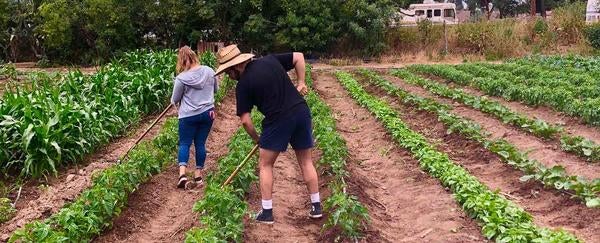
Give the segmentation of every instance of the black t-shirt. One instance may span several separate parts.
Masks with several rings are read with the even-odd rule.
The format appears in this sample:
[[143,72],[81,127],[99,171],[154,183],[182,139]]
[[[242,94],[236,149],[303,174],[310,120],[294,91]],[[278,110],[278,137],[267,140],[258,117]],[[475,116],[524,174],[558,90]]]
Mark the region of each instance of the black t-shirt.
[[290,110],[299,104],[307,104],[290,79],[286,72],[294,68],[292,52],[283,54],[269,55],[252,61],[248,63],[236,87],[237,115],[239,116],[250,111],[256,105],[258,109],[265,117],[263,124],[268,124],[278,119],[287,115]]

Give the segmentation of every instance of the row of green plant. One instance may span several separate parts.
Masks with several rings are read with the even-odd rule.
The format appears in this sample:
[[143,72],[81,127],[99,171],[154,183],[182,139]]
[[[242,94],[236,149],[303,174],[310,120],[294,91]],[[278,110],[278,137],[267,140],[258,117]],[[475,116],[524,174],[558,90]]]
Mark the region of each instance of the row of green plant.
[[84,191],[74,202],[67,205],[58,212],[47,219],[42,221],[33,221],[13,233],[9,242],[89,242],[112,224],[112,219],[119,215],[126,206],[128,201],[128,196],[153,175],[158,173],[167,166],[173,164],[174,160],[173,152],[177,145],[177,119],[168,119],[158,136],[151,141],[144,141],[130,153],[128,160],[111,167],[94,176],[92,180],[92,186]]
[[[472,95],[457,88],[452,88],[447,85],[429,79],[423,78],[405,70],[392,70],[391,74],[403,79],[407,83],[418,85],[428,90],[434,94],[454,100],[469,106],[475,109],[494,116],[503,122],[514,126],[544,139],[558,139],[561,144],[561,148],[565,151],[576,154],[591,162],[596,162],[600,161],[600,147],[592,141],[580,136],[573,136],[565,132],[563,127],[557,124],[550,124],[543,120],[537,119],[532,119],[524,115],[514,111],[498,102],[483,96]],[[363,69],[362,73],[366,75],[370,75],[375,73]]]
[[[194,205],[193,211],[200,214],[200,221],[203,227],[194,227],[187,232],[185,242],[242,242],[244,228],[243,219],[248,210],[248,205],[245,201],[245,195],[248,191],[252,183],[258,180],[255,170],[258,161],[257,156],[252,156],[250,160],[238,173],[233,179],[229,185],[221,187],[222,184],[251,150],[255,144],[242,127],[235,132],[228,145],[229,152],[226,156],[219,159],[217,163],[217,169],[206,176],[206,185],[203,198]],[[262,119],[262,115],[256,111],[251,113],[254,124],[259,124]],[[259,125],[256,129],[260,129]]]
[[574,86],[563,80],[553,79],[551,76],[546,79],[540,78],[532,79],[528,79],[523,82],[523,78],[508,73],[468,64],[455,66],[460,70],[467,72],[479,78],[494,78],[498,80],[502,79],[513,84],[505,87],[498,86],[504,97],[509,97],[514,100],[519,100],[531,105],[546,105],[556,110],[561,111],[574,116],[579,115],[584,121],[594,125],[600,125],[600,109],[596,109],[600,103],[600,96],[593,94],[598,94],[600,91],[597,84],[578,85]]
[[596,125],[600,125],[600,109],[596,108],[600,106],[600,98],[582,100],[574,98],[574,94],[560,89],[555,89],[551,87],[531,87],[526,84],[519,82],[518,78],[510,79],[496,75],[498,71],[486,70],[477,66],[471,66],[470,73],[459,70],[455,67],[448,65],[415,65],[410,67],[411,70],[438,76],[461,85],[468,85],[479,89],[485,93],[492,96],[498,96],[508,100],[514,100],[523,102],[529,105],[539,105],[543,104],[572,116],[581,117],[585,123]]
[[58,167],[78,162],[82,157],[113,138],[122,134],[143,115],[151,113],[165,107],[165,100],[170,94],[174,72],[175,56],[173,51],[152,52],[144,51],[137,51],[126,54],[123,58],[103,67],[96,73],[90,76],[84,75],[79,71],[73,71],[60,77],[59,81],[47,79],[35,80],[31,87],[16,86],[5,92],[0,102],[0,166],[3,172],[17,173],[24,177],[38,177],[56,173]]
[[[331,110],[324,101],[322,101],[317,93],[311,89],[305,97],[311,111],[316,145],[322,152],[321,157],[318,163],[322,166],[328,167],[333,176],[332,180],[328,184],[331,194],[324,202],[324,210],[329,212],[327,222],[324,226],[324,229],[337,228],[341,233],[336,240],[340,240],[343,238],[348,238],[356,241],[359,238],[369,222],[369,217],[367,209],[360,203],[356,197],[347,193],[347,185],[344,178],[350,175],[346,170],[347,159],[349,158],[348,148],[345,141],[338,133],[336,127],[336,123]],[[306,75],[306,81],[309,87],[314,83],[311,74],[311,66],[307,64]]]
[[[71,204],[67,205],[57,213],[44,221],[34,221],[14,233],[10,240],[12,242],[76,242],[89,241],[112,225],[112,219],[119,215],[126,206],[129,194],[136,190],[138,186],[146,181],[153,175],[157,174],[165,167],[174,163],[173,151],[176,151],[178,136],[177,132],[178,122],[176,118],[169,118],[165,123],[159,135],[151,141],[143,142],[131,152],[127,161],[115,165],[94,176],[92,186],[86,190]],[[235,81],[226,77],[219,84],[219,89],[215,98],[215,103],[220,105],[226,94],[235,86]]]
[[532,67],[524,65],[520,65],[521,67],[514,67],[519,65],[511,64],[496,64],[474,63],[457,65],[457,69],[469,72],[475,70],[480,70],[483,75],[491,71],[495,72],[497,76],[501,77],[525,84],[529,87],[548,87],[557,91],[568,92],[572,94],[572,99],[579,99],[584,100],[588,98],[595,98],[600,96],[600,89],[596,80],[580,72],[574,75],[568,73],[548,71],[537,67]]
[[[412,94],[394,85],[390,82],[372,73],[366,77],[370,82],[386,91],[389,94],[396,96],[400,101],[409,106],[414,106],[418,109],[427,111],[436,115],[440,121],[448,127],[449,132],[457,132],[470,139],[479,143],[488,150],[497,155],[504,162],[520,170],[526,174],[520,179],[523,181],[535,180],[540,182],[549,187],[553,187],[556,189],[574,193],[573,197],[583,200],[588,207],[600,207],[600,199],[598,195],[600,192],[600,179],[590,181],[580,176],[569,175],[563,166],[557,165],[549,168],[537,161],[528,158],[527,153],[523,153],[515,146],[502,138],[496,139],[489,138],[489,134],[482,129],[480,125],[473,121],[451,113],[451,107],[439,103],[433,99],[425,98]],[[398,70],[395,72],[408,72],[404,70]]]
[[596,57],[591,57],[576,55],[562,55],[564,56],[557,55],[551,56],[534,55],[511,60],[509,61],[519,64],[533,64],[538,65],[543,67],[552,68],[557,70],[561,70],[564,68],[572,68],[579,71],[583,71],[589,74],[600,74],[600,58]]
[[[521,76],[527,79],[553,79],[569,82],[571,87],[586,86],[592,86],[600,84],[599,80],[592,76],[587,72],[570,67],[563,67],[559,69],[555,69],[532,63],[518,62],[509,62],[500,64],[482,63],[477,63],[477,65],[503,71],[510,72],[515,75]],[[598,93],[594,90],[589,90],[593,93]],[[544,85],[546,83],[539,83],[540,85]]]
[[477,219],[482,225],[482,234],[489,239],[494,239],[498,242],[580,242],[574,236],[562,230],[552,230],[538,227],[533,223],[532,216],[517,205],[497,193],[492,191],[461,167],[449,159],[448,155],[437,151],[434,146],[427,142],[424,136],[410,129],[408,125],[401,120],[399,114],[384,101],[369,94],[349,73],[339,71],[336,75],[338,79],[354,99],[362,106],[367,108],[384,126],[399,145],[411,152],[413,157],[418,160],[422,168],[432,176],[436,178],[453,192],[455,200],[460,204],[470,217]]
[[[252,142],[243,129],[239,129],[235,134],[229,145],[229,154],[218,161],[219,167],[218,172],[207,176],[207,185],[204,198],[195,205],[194,210],[202,214],[200,220],[204,227],[191,229],[186,235],[186,242],[197,242],[212,241],[221,242],[234,241],[241,242],[244,227],[243,218],[247,211],[247,206],[244,201],[244,195],[248,190],[251,183],[257,179],[253,169],[257,159],[252,159],[248,165],[242,169],[231,185],[221,189],[221,184],[252,147]],[[343,178],[348,175],[345,169],[348,152],[344,141],[335,131],[335,121],[331,115],[331,111],[324,102],[320,100],[317,94],[312,89],[306,97],[307,102],[313,115],[314,129],[317,145],[323,152],[319,164],[323,166],[329,166],[334,177],[330,184],[332,195],[324,202],[325,210],[332,211],[324,228],[339,227],[342,233],[341,237],[358,238],[368,219],[368,214],[366,208],[360,204],[356,197],[346,194],[346,185]],[[307,83],[312,84],[311,67],[307,65]],[[254,111],[253,116],[256,125],[260,119]]]
[[[582,100],[586,97],[579,98],[583,95],[582,89],[588,86],[575,86],[566,81],[557,79],[544,80],[536,78],[532,79],[528,79],[514,75],[509,72],[495,70],[474,64],[462,64],[453,67],[459,70],[470,74],[478,78],[490,78],[492,77],[509,81],[514,85],[525,90],[513,90],[508,87],[506,88],[512,93],[504,94],[514,100],[524,100],[530,105],[538,106],[539,105],[553,105],[563,107],[567,103],[571,103],[577,100]],[[561,92],[562,92],[561,98],[566,99],[560,103],[559,103],[547,94]],[[491,76],[493,74],[496,76]]]

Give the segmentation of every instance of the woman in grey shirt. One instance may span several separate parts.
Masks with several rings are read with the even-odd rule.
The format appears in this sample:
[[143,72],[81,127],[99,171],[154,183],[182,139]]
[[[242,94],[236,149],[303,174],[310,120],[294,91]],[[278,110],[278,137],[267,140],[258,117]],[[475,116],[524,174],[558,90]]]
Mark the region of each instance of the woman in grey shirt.
[[214,96],[217,91],[218,86],[214,70],[207,66],[200,65],[196,54],[189,46],[185,46],[179,49],[177,63],[176,71],[178,75],[175,79],[173,93],[171,101],[178,109],[179,127],[179,149],[178,153],[179,171],[179,179],[177,185],[178,188],[184,188],[188,180],[186,176],[186,170],[189,159],[189,153],[192,142],[195,144],[195,153],[196,165],[194,181],[199,185],[203,184],[201,174],[205,164],[206,154],[205,143],[215,118],[214,105]]

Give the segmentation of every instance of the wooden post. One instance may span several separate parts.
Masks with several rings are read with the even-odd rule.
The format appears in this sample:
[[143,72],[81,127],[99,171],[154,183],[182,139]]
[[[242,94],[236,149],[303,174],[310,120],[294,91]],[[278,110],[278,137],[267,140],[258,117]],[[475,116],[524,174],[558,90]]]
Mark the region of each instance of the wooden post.
[[535,18],[536,16],[536,1],[538,0],[530,0],[530,8],[531,6],[530,12],[531,16]]
[[445,47],[444,51],[445,51],[444,55],[448,55],[448,47],[447,30],[446,21],[445,19],[443,23],[444,33],[444,39]]

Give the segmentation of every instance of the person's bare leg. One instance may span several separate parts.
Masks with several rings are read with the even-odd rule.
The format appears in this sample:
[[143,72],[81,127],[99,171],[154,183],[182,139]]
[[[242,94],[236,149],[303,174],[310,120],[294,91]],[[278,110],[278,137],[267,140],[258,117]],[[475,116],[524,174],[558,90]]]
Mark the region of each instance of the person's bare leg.
[[260,169],[259,175],[261,194],[262,200],[272,200],[273,176],[273,165],[279,154],[279,152],[265,149],[261,148],[259,154],[259,171]]
[[311,149],[305,149],[303,150],[295,150],[295,153],[302,172],[302,174],[308,190],[310,194],[319,193],[318,182],[318,177],[311,155]]
[[181,176],[186,174],[186,166],[179,166],[179,175]]

